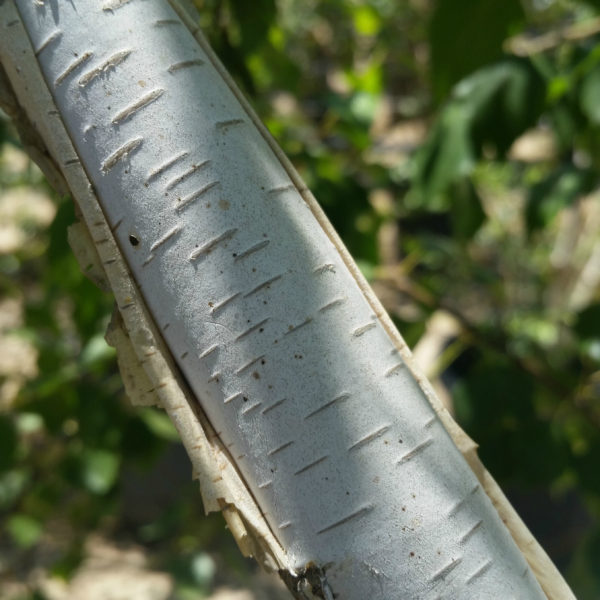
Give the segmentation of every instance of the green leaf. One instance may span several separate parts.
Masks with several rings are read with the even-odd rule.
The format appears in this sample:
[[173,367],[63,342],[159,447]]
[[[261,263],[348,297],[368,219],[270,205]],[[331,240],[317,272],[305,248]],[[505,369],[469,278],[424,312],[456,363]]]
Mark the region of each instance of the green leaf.
[[28,548],[34,545],[41,535],[43,530],[40,522],[27,515],[21,514],[16,514],[8,519],[6,525],[7,530],[16,544],[22,548]]
[[22,493],[30,479],[31,475],[27,469],[14,469],[16,470],[8,471],[0,476],[0,510],[5,510],[9,508],[10,504],[14,502],[19,496]]
[[471,130],[474,144],[480,156],[484,145],[493,145],[499,155],[504,155],[517,137],[527,129],[535,125],[543,109],[545,97],[545,84],[541,77],[528,61],[519,59],[507,59],[476,72],[456,86],[453,96],[464,104],[471,117]]
[[170,442],[175,442],[179,441],[179,436],[174,426],[169,418],[165,413],[153,408],[139,410],[140,417],[151,432],[160,438]]
[[359,34],[367,36],[373,36],[377,34],[381,27],[381,19],[375,8],[367,4],[356,7],[353,11],[353,20],[355,29]]
[[502,44],[506,37],[519,29],[524,21],[524,14],[521,2],[517,0],[504,0],[500,3],[496,0],[437,0],[431,20],[429,34],[431,57],[433,93],[438,102],[446,97],[455,83],[482,66],[500,58],[503,54]]
[[8,417],[0,415],[0,472],[13,467],[13,463],[16,455],[17,446],[18,442],[18,438],[13,420]]
[[458,421],[474,439],[486,439],[486,444],[479,450],[483,461],[496,476],[510,480],[519,480],[532,484],[553,478],[565,467],[566,447],[564,440],[554,438],[546,422],[542,422],[536,413],[534,400],[537,392],[536,382],[533,377],[502,359],[496,360],[488,355],[481,358],[453,388],[453,396]]
[[101,449],[97,450],[87,450],[82,457],[82,474],[83,482],[87,489],[96,494],[104,494],[109,491],[116,481],[119,472],[120,458],[118,454],[106,450]]
[[114,358],[115,354],[115,350],[108,345],[103,334],[98,334],[90,338],[89,340],[82,350],[80,357],[81,363],[86,367],[90,367],[97,363],[105,361]]
[[597,68],[589,72],[582,84],[580,94],[581,108],[583,112],[592,123],[596,124],[600,124],[600,69]]
[[543,83],[539,75],[528,62],[517,59],[508,59],[480,70],[462,81],[455,87],[452,98],[443,109],[426,142],[415,158],[414,194],[417,199],[412,202],[418,207],[433,210],[449,209],[449,200],[443,196],[450,186],[470,175],[476,163],[481,157],[485,148],[494,147],[499,155],[504,155],[516,138],[527,129],[535,125],[541,113],[545,96]]
[[455,236],[459,239],[464,241],[471,239],[478,230],[485,220],[486,216],[483,210],[480,197],[470,179],[465,178],[464,180],[455,183],[450,189],[451,213],[451,220]]
[[574,330],[582,340],[600,340],[600,302],[587,307],[578,314],[576,322],[574,326]]
[[460,105],[450,104],[443,112],[424,146],[418,153],[415,159],[415,194],[407,199],[412,208],[425,208],[431,210],[447,209],[448,205],[447,199],[442,196],[447,188],[455,181],[469,174],[474,167],[476,158],[470,136],[470,124],[468,115]]
[[527,228],[530,233],[548,226],[560,211],[578,198],[592,189],[595,181],[594,174],[590,171],[585,171],[578,169],[572,165],[568,165],[552,173],[545,179],[530,188],[526,208],[526,220]]
[[231,5],[232,11],[240,27],[242,41],[242,45],[245,55],[253,51],[267,40],[269,28],[274,21],[276,14],[276,7],[275,0],[256,0],[249,4],[246,0],[231,0]]

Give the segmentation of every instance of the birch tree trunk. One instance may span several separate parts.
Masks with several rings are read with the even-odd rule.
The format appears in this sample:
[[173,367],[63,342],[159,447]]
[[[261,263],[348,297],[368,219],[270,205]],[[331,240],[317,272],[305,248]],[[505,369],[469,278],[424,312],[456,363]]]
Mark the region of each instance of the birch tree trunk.
[[281,574],[295,597],[333,599],[570,598],[570,591],[477,460],[473,445],[445,412],[411,362],[409,351],[309,192],[253,114],[197,30],[190,15],[174,0],[80,0],[0,1],[0,55],[5,73],[3,103],[23,132],[25,142],[58,187],[71,191],[84,221],[69,233],[83,268],[114,291],[118,307],[109,337],[117,346],[125,382],[136,403],[163,405],[179,430],[200,481],[206,510],[222,510],[243,551]]

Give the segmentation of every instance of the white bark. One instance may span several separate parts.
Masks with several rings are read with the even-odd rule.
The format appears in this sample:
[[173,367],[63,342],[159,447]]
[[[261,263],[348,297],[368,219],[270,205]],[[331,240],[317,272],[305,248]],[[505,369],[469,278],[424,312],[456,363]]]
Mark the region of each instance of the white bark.
[[[138,286],[127,294],[115,289],[123,316],[136,311],[138,290],[203,413],[192,435],[180,421],[185,437],[203,441],[187,447],[196,466],[194,453],[211,454],[206,431],[212,427],[230,456],[207,460],[199,468],[208,488],[218,485],[220,463],[231,491],[240,477],[251,493],[250,500],[215,492],[211,503],[225,497],[227,507],[255,501],[266,522],[250,508],[241,511],[243,524],[274,549],[272,562],[289,573],[287,578],[296,588],[304,572],[304,585],[321,598],[363,599],[368,598],[542,598],[546,597],[475,475],[451,439],[426,396],[427,385],[415,379],[397,333],[368,290],[324,217],[223,77],[209,50],[198,43],[172,6],[158,0],[21,1],[0,3],[4,43],[1,57],[23,104],[28,101],[16,46],[30,43],[49,92],[59,114],[39,116],[39,120],[57,118],[72,142],[71,150],[53,150],[72,191],[76,177],[88,177],[111,231],[93,239],[110,278],[111,263],[124,258]],[[186,398],[174,390],[167,407],[174,420]],[[113,245],[112,234],[121,250],[115,259],[103,257],[102,244]],[[24,25],[30,41],[17,43],[14,28]],[[148,362],[163,346],[147,343]],[[136,337],[131,344],[138,354],[146,342]],[[90,231],[97,223],[81,208]]]

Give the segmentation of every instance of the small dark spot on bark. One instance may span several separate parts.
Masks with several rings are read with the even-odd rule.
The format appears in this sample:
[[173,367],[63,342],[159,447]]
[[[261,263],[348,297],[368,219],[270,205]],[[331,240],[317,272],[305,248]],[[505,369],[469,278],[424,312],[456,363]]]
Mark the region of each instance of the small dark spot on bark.
[[415,553],[411,551],[410,553],[410,557],[414,557],[415,555]]
[[130,234],[129,237],[129,241],[132,246],[134,246],[134,247],[139,245],[140,241],[136,235]]
[[245,396],[243,396],[243,402],[247,402],[248,400],[249,399]]
[[253,378],[258,379],[260,379],[260,374],[256,371],[255,370],[252,374]]

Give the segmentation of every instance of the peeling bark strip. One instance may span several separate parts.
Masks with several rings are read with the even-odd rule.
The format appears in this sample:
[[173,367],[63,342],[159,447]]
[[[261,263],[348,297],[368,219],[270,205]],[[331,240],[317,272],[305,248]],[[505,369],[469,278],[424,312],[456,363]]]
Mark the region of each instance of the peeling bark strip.
[[[235,260],[238,261],[242,260],[255,253],[265,248],[270,244],[270,240],[266,239],[259,242],[255,244],[246,250],[235,256]],[[210,185],[215,185],[214,183]]]
[[204,61],[200,59],[195,59],[191,60],[183,61],[174,63],[167,68],[168,72],[171,73],[196,66],[200,66],[204,65]]
[[433,438],[429,438],[416,446],[410,451],[403,455],[399,461],[398,460],[398,465],[405,463],[412,459],[428,447],[433,443]]
[[470,500],[471,497],[481,489],[479,484],[476,484],[467,495],[460,500],[452,507],[448,513],[448,516],[451,517],[455,516]]
[[161,19],[156,21],[154,24],[157,27],[162,27],[172,25],[176,25],[181,27],[182,25],[181,21],[177,19]]
[[154,168],[148,175],[144,183],[147,185],[152,181],[158,177],[177,163],[185,158],[189,155],[189,151],[184,151],[177,154],[160,165]]
[[262,412],[263,415],[280,406],[287,400],[284,398],[263,409]]
[[373,510],[374,506],[370,504],[364,506],[347,516],[317,531],[317,536],[328,532],[336,528],[346,524],[365,515]]
[[219,129],[227,128],[226,127],[245,123],[243,119],[230,119],[228,120],[220,121],[215,124],[216,128]]
[[337,298],[319,308],[319,311],[322,312],[326,311],[330,309],[338,306],[344,303],[346,299],[344,298]]
[[449,573],[459,566],[462,561],[462,558],[456,558],[458,559],[453,559],[450,563],[441,569],[431,577],[430,581],[435,582],[446,577]]
[[492,560],[488,560],[473,573],[467,577],[466,582],[467,585],[471,584],[478,578],[482,577],[492,566]]
[[287,442],[276,448],[267,452],[267,456],[271,457],[282,451],[287,448],[293,445],[295,441],[291,441]]
[[295,477],[322,463],[330,457],[327,455],[319,458],[311,462],[300,469],[294,473]]
[[328,408],[339,402],[346,400],[350,397],[350,393],[343,393],[313,411],[305,416],[304,419],[306,420],[317,415]]
[[109,171],[118,163],[126,158],[130,154],[139,148],[143,141],[143,137],[137,137],[127,142],[117,149],[102,162],[101,169],[105,174]]
[[116,52],[98,66],[92,69],[80,77],[79,81],[79,85],[83,87],[87,86],[95,79],[112,68],[116,67],[128,58],[132,51],[133,50],[123,50]]
[[406,366],[404,362],[402,362],[395,365],[388,369],[385,373],[385,377],[389,377],[397,373],[405,368]]
[[170,240],[182,231],[182,226],[178,225],[170,230],[166,233],[160,238],[151,245],[150,251],[153,252],[161,246]]
[[307,317],[304,321],[295,326],[291,325],[289,326],[288,331],[284,332],[284,336],[286,336],[295,332],[310,324],[313,320],[311,317]]
[[189,260],[193,262],[197,260],[202,256],[209,254],[213,250],[220,244],[229,240],[237,233],[238,229],[237,228],[233,228],[227,230],[221,234],[210,240],[194,250],[189,256]]
[[236,369],[234,374],[239,375],[265,358],[266,355],[262,355],[252,359],[237,369]]
[[70,75],[77,70],[93,57],[93,52],[87,51],[82,55],[75,59],[56,79],[54,83],[55,88],[59,86]]
[[269,317],[250,327],[244,331],[234,338],[234,341],[237,342],[245,338],[256,331],[261,331],[264,326],[269,321]]
[[191,204],[197,201],[209,191],[221,183],[219,181],[215,181],[203,187],[197,191],[183,198],[178,199],[175,208],[176,212],[181,212]]
[[353,338],[354,337],[359,337],[361,336],[368,331],[376,327],[376,323],[372,322],[364,325],[355,329],[352,333]]
[[195,173],[204,167],[206,167],[210,162],[209,160],[205,160],[201,162],[193,165],[181,174],[171,180],[167,184],[165,189],[169,190],[173,188],[183,182],[190,177]]
[[247,298],[269,287],[273,283],[279,280],[283,277],[283,274],[279,274],[263,282],[245,294],[243,298]]
[[237,292],[217,303],[213,305],[210,312],[214,314],[222,310],[226,306],[241,295],[239,292]]
[[[190,34],[198,32],[176,0],[57,2],[49,12],[32,3],[0,2],[0,56],[19,95],[14,105],[31,108],[44,145],[42,154],[70,164],[63,174],[96,241],[99,255],[121,311],[114,335],[120,338],[119,360],[135,364],[137,387],[165,407],[181,433],[199,478],[207,510],[221,509],[243,550],[286,574],[293,594],[302,598],[358,600],[375,597],[431,595],[442,581],[448,595],[473,597],[506,596],[518,589],[529,600],[543,597],[520,555],[482,493],[461,498],[476,479],[441,427],[430,427],[423,442],[423,426],[435,414],[426,398],[427,384],[413,379],[409,368],[399,377],[385,377],[392,346],[401,357],[409,356],[389,321],[302,182],[258,122],[200,36],[201,49]],[[201,219],[186,219],[195,212],[178,213],[174,189],[180,185],[183,199],[216,180],[221,183],[222,201],[207,203]],[[151,175],[183,151],[206,160],[196,182],[197,162],[167,182]],[[444,497],[449,506],[470,508],[484,523],[449,517],[447,527],[439,528],[439,476],[445,480]],[[439,532],[440,539],[425,538],[405,527],[400,502],[410,504],[417,493],[422,530]],[[205,64],[176,78],[152,50],[169,44],[170,65],[183,64],[202,50]],[[428,578],[406,556],[408,547],[416,549],[427,565],[437,565],[440,545],[461,562],[445,562]],[[150,81],[152,89],[168,90],[152,108],[152,119],[125,120],[145,107],[139,92]],[[62,51],[62,43],[82,56],[91,48],[102,48],[110,58],[90,69],[90,61],[73,66],[73,57]],[[78,86],[65,86],[53,101],[49,88],[70,68],[81,75]],[[153,269],[142,269],[139,248],[158,250],[172,244]],[[407,468],[394,469],[403,438],[418,444],[399,458]],[[253,357],[265,357],[259,369],[235,373]],[[283,335],[306,322],[310,314],[315,325],[295,335]],[[98,85],[89,84],[116,65],[119,71]],[[206,91],[219,90],[219,106],[211,106]],[[225,252],[222,232],[232,232],[232,250]],[[267,234],[270,243],[238,260],[234,259],[261,243]],[[51,43],[57,11],[62,37]],[[360,448],[386,435],[374,453]],[[386,547],[380,541],[401,530],[403,534]],[[113,238],[104,220],[121,224]],[[128,111],[117,128],[110,116]],[[189,28],[165,28],[183,18]],[[135,151],[137,156],[122,169],[115,168]],[[376,336],[360,330],[380,323]],[[307,564],[317,554],[327,566]],[[244,123],[229,140],[227,128]],[[324,409],[350,397],[337,411]],[[491,553],[489,566],[481,562],[484,550]],[[124,52],[117,44],[126,38],[131,46]],[[165,325],[160,336],[151,319]],[[169,41],[170,31],[177,32],[176,44]],[[477,575],[485,566],[491,577]],[[313,273],[315,264],[329,267]],[[199,107],[208,118],[197,119]]]
[[39,46],[35,52],[36,56],[40,54],[47,48],[53,44],[58,42],[62,36],[62,31],[56,30],[50,34]]
[[114,11],[120,8],[132,0],[108,0],[103,3],[102,10],[105,11]]
[[460,543],[462,544],[466,543],[469,539],[483,524],[483,520],[479,520],[464,534],[460,537]]
[[348,448],[348,451],[356,450],[364,446],[377,439],[387,432],[390,428],[390,425],[385,425],[366,435],[358,440]]
[[121,110],[113,117],[112,122],[114,124],[118,124],[129,119],[130,118],[142,109],[146,107],[155,101],[163,95],[165,91],[164,89],[156,89],[141,97],[133,103]]

